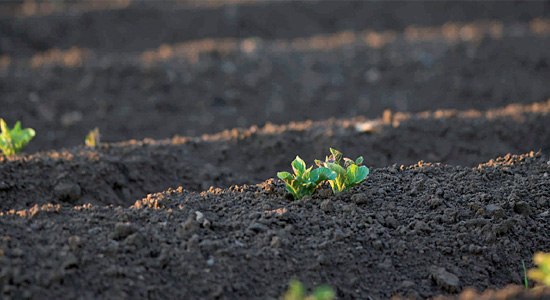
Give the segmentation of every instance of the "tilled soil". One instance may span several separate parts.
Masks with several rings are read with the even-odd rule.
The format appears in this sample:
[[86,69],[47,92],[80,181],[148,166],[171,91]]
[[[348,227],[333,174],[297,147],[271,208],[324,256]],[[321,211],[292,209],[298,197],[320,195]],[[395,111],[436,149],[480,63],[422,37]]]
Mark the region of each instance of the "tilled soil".
[[192,193],[180,188],[150,195],[128,208],[121,207],[86,205],[74,207],[50,204],[4,214],[0,219],[2,231],[2,280],[4,296],[23,297],[106,299],[164,298],[193,299],[277,299],[292,276],[301,279],[309,286],[328,283],[335,287],[339,299],[387,299],[396,294],[418,298],[432,297],[442,293],[455,293],[468,285],[480,289],[522,282],[522,260],[528,261],[533,252],[547,248],[550,236],[547,230],[550,212],[550,160],[546,155],[530,153],[522,156],[509,155],[472,168],[419,162],[415,165],[374,169],[365,182],[349,191],[335,195],[326,187],[315,194],[296,201],[290,201],[282,183],[272,179],[258,185],[234,186],[225,190],[213,189],[200,193]]
[[[409,165],[422,160],[462,166],[475,166],[492,158],[512,153],[524,153],[532,150],[550,153],[550,101],[527,105],[511,105],[505,108],[486,111],[467,111],[445,110],[415,114],[385,114],[385,118],[370,120],[363,118],[294,123],[282,126],[268,125],[260,128],[256,126],[246,129],[235,129],[199,138],[177,137],[167,140],[155,140],[131,141],[101,145],[97,148],[79,146],[61,151],[52,151],[8,158],[0,156],[0,210],[23,209],[48,203],[80,205],[84,204],[129,206],[147,194],[181,186],[189,191],[203,191],[211,187],[226,188],[232,185],[258,183],[275,176],[278,171],[289,169],[291,162],[297,154],[311,166],[314,159],[324,159],[331,147],[341,150],[348,157],[364,156],[366,165],[375,168],[394,164]],[[364,122],[375,122],[374,132],[358,131]]]
[[[533,252],[550,250],[550,51],[550,2],[307,2],[237,1],[131,2],[129,6],[105,8],[106,2],[57,2],[52,14],[30,16],[17,2],[0,5],[0,117],[36,129],[38,135],[20,155],[0,158],[0,299],[278,299],[293,277],[310,287],[327,283],[336,290],[337,299],[442,298],[479,299],[550,299],[550,289],[524,290],[522,261],[531,269]],[[311,196],[294,202],[275,174],[288,169],[297,154],[309,164],[327,155],[330,146],[353,158],[362,155],[371,172],[366,181],[336,196],[326,185]],[[85,134],[98,125],[104,142],[95,148],[82,146]]]

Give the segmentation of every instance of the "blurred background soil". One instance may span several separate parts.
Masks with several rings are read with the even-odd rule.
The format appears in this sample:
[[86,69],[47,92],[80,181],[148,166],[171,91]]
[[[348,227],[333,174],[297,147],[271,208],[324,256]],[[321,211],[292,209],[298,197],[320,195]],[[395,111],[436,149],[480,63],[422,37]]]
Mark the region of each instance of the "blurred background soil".
[[[85,0],[0,1],[0,116],[12,125],[19,120],[38,134],[25,150],[29,155],[0,156],[0,285],[3,299],[44,298],[158,298],[277,299],[293,274],[310,287],[326,281],[335,287],[340,299],[397,296],[425,298],[473,286],[479,290],[523,282],[521,263],[548,245],[549,190],[550,113],[550,1],[375,1],[256,1],[216,0],[175,1]],[[300,201],[291,201],[275,173],[287,169],[297,153],[309,163],[326,155],[330,146],[353,158],[362,155],[371,172],[367,180],[350,191],[334,195],[326,188]],[[480,295],[467,288],[459,299],[545,299],[548,290],[531,291],[516,287]],[[104,143],[96,147],[82,147],[87,132],[98,126]]]

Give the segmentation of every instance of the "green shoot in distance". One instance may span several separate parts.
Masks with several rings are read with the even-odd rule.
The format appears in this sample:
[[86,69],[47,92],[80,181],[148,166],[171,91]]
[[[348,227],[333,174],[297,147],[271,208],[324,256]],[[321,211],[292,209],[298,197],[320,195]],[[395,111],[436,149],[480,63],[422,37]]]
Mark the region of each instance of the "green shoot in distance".
[[16,123],[13,129],[9,129],[9,128],[4,120],[0,118],[0,126],[1,130],[0,137],[0,147],[5,156],[13,155],[19,153],[22,148],[35,136],[35,131],[31,128],[21,129],[21,125],[20,121],[16,122]]
[[527,272],[527,276],[531,279],[545,286],[550,287],[550,253],[538,252],[534,255],[533,259],[534,263],[539,267],[536,269],[531,269]]
[[291,280],[289,287],[282,298],[282,300],[333,300],[335,297],[335,293],[330,287],[326,286],[322,286],[315,288],[312,294],[306,297],[305,289],[301,282],[297,280]]
[[344,168],[339,164],[343,156],[341,152],[332,148],[330,148],[331,155],[325,159],[325,163],[319,160],[315,160],[315,163],[320,167],[325,167],[334,171],[338,176],[334,179],[330,179],[328,180],[335,195],[345,189],[348,190],[353,186],[358,184],[365,179],[369,173],[369,169],[365,166],[360,166],[363,161],[363,157],[361,156],[354,161],[348,158],[344,158]]
[[100,135],[99,130],[97,127],[90,131],[89,132],[87,136],[86,135],[85,142],[86,146],[92,147],[96,147],[100,142]]
[[306,169],[306,163],[297,155],[296,158],[292,163],[292,167],[294,171],[294,175],[287,172],[278,172],[276,176],[286,183],[286,190],[292,194],[295,199],[300,199],[307,195],[311,195],[322,182],[326,180],[333,180],[338,176],[335,172],[327,168],[322,167],[312,170],[313,167]]

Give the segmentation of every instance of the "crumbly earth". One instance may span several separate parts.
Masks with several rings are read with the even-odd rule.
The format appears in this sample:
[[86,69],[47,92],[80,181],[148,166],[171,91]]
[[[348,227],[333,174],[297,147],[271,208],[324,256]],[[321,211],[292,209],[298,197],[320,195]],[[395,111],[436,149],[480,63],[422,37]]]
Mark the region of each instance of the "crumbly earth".
[[392,166],[373,170],[366,181],[350,190],[334,195],[326,186],[315,194],[296,201],[290,200],[281,181],[270,179],[258,185],[246,185],[195,193],[179,188],[148,195],[130,207],[86,205],[72,207],[58,204],[37,205],[29,209],[7,212],[0,217],[2,238],[0,242],[2,273],[0,277],[5,298],[93,298],[261,299],[276,299],[284,290],[289,278],[300,278],[308,287],[328,283],[335,288],[339,299],[387,299],[395,295],[417,298],[432,297],[442,293],[456,293],[471,285],[479,290],[522,282],[522,260],[531,268],[530,257],[534,252],[547,249],[550,239],[550,159],[544,155],[532,152],[526,155],[508,155],[473,168],[420,162],[410,166]]
[[[0,158],[0,299],[279,299],[292,277],[300,280],[309,288],[326,283],[334,288],[338,299],[550,299],[550,289],[523,289],[523,261],[531,269],[533,252],[550,250],[550,113],[550,1],[530,2],[293,2],[233,0],[229,2],[132,2],[127,8],[103,7],[107,2],[57,1],[52,14],[25,16],[18,2],[0,5],[0,117],[36,129],[38,135],[20,155]],[[296,154],[309,165],[327,155],[330,146],[353,158],[362,155],[371,172],[365,182],[335,196],[327,185],[301,200],[293,200],[275,173],[289,169]],[[82,146],[85,134],[98,125],[104,142],[95,148]]]

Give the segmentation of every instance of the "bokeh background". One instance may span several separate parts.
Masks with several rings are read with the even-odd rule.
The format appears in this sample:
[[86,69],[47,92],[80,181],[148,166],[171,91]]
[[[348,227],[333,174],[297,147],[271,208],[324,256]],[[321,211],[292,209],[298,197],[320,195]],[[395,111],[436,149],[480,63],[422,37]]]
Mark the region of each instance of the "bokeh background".
[[0,3],[0,116],[11,125],[18,120],[37,131],[37,136],[24,151],[31,152],[83,145],[88,130],[99,127],[103,141],[109,142],[148,138],[159,139],[179,136],[198,136],[238,127],[263,126],[268,123],[286,124],[292,121],[337,119],[359,116],[378,118],[386,109],[394,112],[418,112],[437,109],[480,110],[503,107],[511,103],[529,103],[545,101],[550,95],[550,1],[406,1],[266,1],[207,0],[181,1],[90,0],[82,1],[46,0],[42,1],[5,1]]

